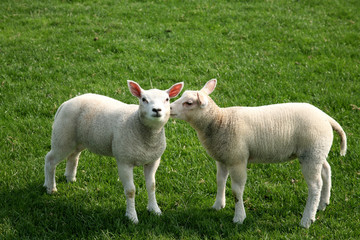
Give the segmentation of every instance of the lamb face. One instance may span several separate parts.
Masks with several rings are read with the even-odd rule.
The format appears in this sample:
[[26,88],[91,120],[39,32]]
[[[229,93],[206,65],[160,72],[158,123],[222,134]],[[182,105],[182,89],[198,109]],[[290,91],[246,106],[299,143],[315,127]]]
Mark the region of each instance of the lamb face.
[[[132,81],[128,81],[129,88],[131,92],[134,96],[138,97],[139,101],[139,105],[140,117],[141,121],[146,125],[150,127],[159,128],[163,126],[168,120],[170,116],[170,98],[176,97],[179,92],[181,91],[183,84],[178,84],[173,86],[169,89],[165,91],[160,90],[156,89],[145,90],[141,89],[139,85]],[[176,88],[176,91],[173,89]]]
[[[194,91],[185,91],[181,98],[171,104],[171,117],[183,120],[188,121],[190,116],[196,115],[196,113],[194,112],[201,111],[199,103],[196,92]],[[189,114],[187,113],[190,112]]]
[[181,97],[181,98],[172,103],[170,108],[171,110],[171,117],[178,119],[184,120],[190,122],[195,118],[200,117],[204,114],[206,114],[208,109],[209,99],[208,95],[212,93],[215,88],[216,84],[216,79],[212,79],[199,91],[185,91]]
[[161,125],[165,124],[168,120],[170,115],[170,100],[169,96],[166,92],[154,89],[153,90],[143,91],[139,100],[139,107],[141,118],[146,125],[156,127],[157,125]]

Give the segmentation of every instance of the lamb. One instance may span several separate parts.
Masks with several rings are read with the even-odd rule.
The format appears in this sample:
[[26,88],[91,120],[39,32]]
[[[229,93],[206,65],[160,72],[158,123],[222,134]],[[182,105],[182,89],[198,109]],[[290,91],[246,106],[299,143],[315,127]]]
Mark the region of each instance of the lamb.
[[139,99],[139,105],[127,104],[108,97],[94,94],[84,94],[71,99],[63,103],[59,108],[56,114],[52,130],[51,147],[45,158],[45,181],[44,186],[49,194],[56,192],[55,173],[57,164],[67,157],[65,175],[68,182],[75,182],[79,157],[82,150],[87,149],[96,154],[116,157],[119,178],[122,182],[126,197],[126,215],[133,223],[139,223],[135,207],[135,186],[133,180],[133,167],[143,165],[148,195],[148,210],[160,216],[161,212],[155,197],[155,174],[160,162],[160,158],[166,147],[166,141],[164,127],[170,116],[170,98],[176,97],[183,88],[183,83],[178,83],[165,91],[155,89],[143,90],[136,82],[128,80],[128,85],[130,92]]
[[217,83],[216,79],[212,79],[199,91],[185,91],[179,99],[171,104],[171,117],[187,121],[196,131],[199,139],[209,155],[216,160],[217,170],[217,194],[213,208],[217,210],[225,207],[225,185],[229,173],[232,181],[232,191],[235,197],[235,213],[233,221],[242,224],[246,216],[243,201],[243,193],[247,177],[247,163],[268,163],[283,162],[298,158],[301,164],[301,169],[308,186],[308,198],[300,225],[305,228],[309,228],[311,223],[315,221],[316,210],[324,210],[329,203],[331,184],[331,168],[326,159],[331,147],[333,139],[333,129],[341,136],[341,156],[345,155],[347,146],[346,141],[346,135],[341,126],[332,118],[319,109],[309,104],[303,103],[289,103],[255,107],[236,107],[220,108],[208,95],[212,93]]

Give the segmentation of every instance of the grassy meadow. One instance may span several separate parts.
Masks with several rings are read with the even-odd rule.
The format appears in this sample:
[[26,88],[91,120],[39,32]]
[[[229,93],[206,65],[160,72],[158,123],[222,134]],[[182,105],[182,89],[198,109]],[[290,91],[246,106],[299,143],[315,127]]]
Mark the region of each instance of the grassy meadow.
[[[360,232],[360,53],[360,2],[356,0],[296,0],[213,1],[207,0],[187,1],[45,0],[41,1],[21,0],[0,0],[0,239],[274,239],[358,239]],[[65,160],[58,165],[56,174],[58,192],[50,197],[42,186],[44,181],[44,157],[50,149],[51,128],[55,112],[61,103],[77,95],[90,92],[105,95],[127,103],[138,103],[128,90],[126,79],[137,81],[144,89],[155,88],[166,89],[176,82],[185,81],[185,89],[199,90],[210,78],[217,78],[219,84],[211,96],[222,107],[237,105],[254,106],[287,102],[308,102],[325,111],[342,125],[348,137],[348,151],[346,157],[340,157],[340,141],[336,133],[328,159],[332,169],[332,193],[330,205],[325,211],[317,213],[317,221],[307,230],[299,226],[307,195],[307,187],[301,173],[298,161],[271,165],[249,165],[244,198],[247,217],[243,225],[233,224],[234,204],[229,179],[227,185],[227,206],[219,212],[211,209],[216,193],[216,162],[209,157],[201,146],[193,129],[186,122],[170,120],[166,126],[167,147],[156,175],[157,185],[157,201],[164,214],[159,217],[146,212],[147,196],[142,167],[135,168],[136,202],[139,224],[134,226],[125,216],[125,198],[122,186],[117,178],[116,159],[99,156],[85,150],[80,158],[76,183],[67,184],[64,176]]]

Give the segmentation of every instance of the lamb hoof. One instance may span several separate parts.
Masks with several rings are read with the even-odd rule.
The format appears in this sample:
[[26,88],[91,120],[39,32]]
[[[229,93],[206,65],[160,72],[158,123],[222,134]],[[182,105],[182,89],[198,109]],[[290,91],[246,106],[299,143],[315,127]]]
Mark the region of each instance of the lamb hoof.
[[244,220],[246,219],[244,218],[236,217],[236,215],[233,219],[233,222],[237,224],[243,224]]
[[302,219],[300,223],[300,226],[306,229],[308,229],[315,220],[307,219]]
[[223,203],[215,202],[213,206],[212,207],[213,209],[218,210],[223,209],[225,207],[225,203]]
[[151,212],[158,216],[160,216],[162,213],[159,207],[158,206],[156,207],[149,207],[147,208],[149,212]]
[[139,224],[137,223],[139,222],[137,217],[135,213],[135,215],[133,214],[126,213],[125,216],[128,217],[131,222],[135,224]]
[[46,188],[47,192],[47,194],[51,194],[49,195],[56,193],[57,192],[57,188],[56,187],[54,188]]
[[320,211],[324,211],[329,204],[330,203],[320,203],[318,207],[319,212]]
[[70,183],[76,182],[76,177],[66,177],[67,182]]

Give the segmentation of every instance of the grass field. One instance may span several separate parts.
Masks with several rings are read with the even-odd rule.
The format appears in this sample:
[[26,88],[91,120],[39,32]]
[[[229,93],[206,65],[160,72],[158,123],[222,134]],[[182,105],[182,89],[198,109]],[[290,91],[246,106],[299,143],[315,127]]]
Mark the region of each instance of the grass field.
[[[42,1],[20,0],[1,0],[0,7],[0,239],[153,239],[357,239],[360,234],[360,120],[360,68],[360,4],[359,0],[241,1],[184,1],[46,0]],[[127,90],[126,80],[131,79],[140,83],[142,87],[165,89],[177,82],[185,81],[185,89],[200,89],[210,78],[218,78],[218,85],[211,97],[222,107],[235,105],[252,106],[288,102],[308,102],[318,107],[336,119],[343,127],[348,137],[348,154],[340,158],[340,143],[337,135],[328,159],[332,169],[332,191],[331,202],[326,211],[317,213],[317,220],[308,230],[300,228],[299,224],[307,196],[307,187],[301,173],[298,161],[274,165],[248,165],[248,179],[244,195],[247,217],[243,225],[232,224],[234,204],[228,179],[226,208],[218,212],[211,209],[216,193],[216,165],[201,146],[193,129],[186,122],[170,120],[166,127],[167,147],[157,174],[157,199],[163,215],[158,217],[146,212],[147,196],[141,167],[135,168],[136,205],[140,223],[134,226],[125,216],[125,198],[122,186],[117,179],[116,160],[85,151],[80,159],[76,184],[67,184],[64,177],[65,161],[59,164],[57,171],[58,194],[48,196],[42,186],[44,179],[44,157],[50,149],[51,126],[55,112],[62,102],[77,95],[90,92],[106,95],[128,103],[138,102]]]

